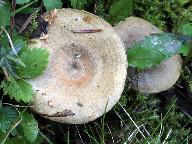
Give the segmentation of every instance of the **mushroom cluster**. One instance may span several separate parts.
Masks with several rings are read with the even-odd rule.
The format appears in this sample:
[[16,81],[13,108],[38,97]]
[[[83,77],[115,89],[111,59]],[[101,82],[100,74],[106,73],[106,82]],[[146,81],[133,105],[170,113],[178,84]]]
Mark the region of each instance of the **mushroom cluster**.
[[[161,62],[160,64],[153,68],[143,70],[138,73],[136,69],[132,68],[128,68],[128,76],[131,80],[131,86],[132,88],[141,92],[148,93],[158,93],[162,91],[164,91],[170,88],[178,79],[179,78],[182,66],[182,60],[180,55],[176,54],[170,58],[165,61]],[[136,42],[142,41],[147,36],[151,34],[161,33],[161,31],[156,27],[149,22],[140,18],[134,17],[128,17],[124,22],[120,22],[117,26],[113,27],[125,45],[126,48],[131,48],[132,45]]]
[[43,16],[46,21],[48,21],[49,25],[48,33],[42,37],[32,40],[33,42],[30,46],[31,48],[36,47],[43,47],[47,49],[50,54],[48,66],[43,75],[30,80],[29,81],[36,93],[33,104],[34,105],[33,110],[44,117],[58,122],[76,124],[86,123],[87,122],[92,121],[99,117],[112,108],[118,101],[124,88],[127,71],[127,58],[124,46],[117,34],[109,24],[99,17],[85,11],[70,9],[61,9],[45,13]]
[[182,61],[181,56],[177,54],[153,68],[143,70],[139,73],[133,68],[126,69],[128,65],[125,47],[129,48],[136,42],[142,41],[147,36],[151,34],[160,33],[161,31],[150,23],[142,19],[135,17],[129,17],[123,22],[121,22],[113,28],[109,24],[99,17],[85,11],[70,9],[60,9],[45,13],[43,17],[49,24],[49,28],[47,34],[37,39],[33,39],[30,47],[43,47],[47,49],[50,54],[48,66],[43,75],[33,79],[28,80],[31,84],[36,92],[33,104],[34,106],[32,109],[44,117],[58,122],[74,124],[80,124],[95,120],[113,107],[118,101],[124,88],[125,82],[127,75],[131,78],[131,82],[132,88],[141,92],[152,93],[157,93],[165,90],[171,87],[177,80],[180,74]]

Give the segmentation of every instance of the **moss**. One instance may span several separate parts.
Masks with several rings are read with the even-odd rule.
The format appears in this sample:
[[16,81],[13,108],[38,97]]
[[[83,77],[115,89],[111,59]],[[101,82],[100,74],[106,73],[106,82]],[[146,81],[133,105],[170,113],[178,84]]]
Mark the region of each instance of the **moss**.
[[162,30],[172,32],[176,32],[176,31],[180,25],[185,23],[192,22],[192,9],[184,4],[186,2],[175,0],[163,0],[165,1],[156,0],[150,1],[152,0],[135,0],[134,7],[134,15],[140,17],[141,17],[151,22],[155,25]]

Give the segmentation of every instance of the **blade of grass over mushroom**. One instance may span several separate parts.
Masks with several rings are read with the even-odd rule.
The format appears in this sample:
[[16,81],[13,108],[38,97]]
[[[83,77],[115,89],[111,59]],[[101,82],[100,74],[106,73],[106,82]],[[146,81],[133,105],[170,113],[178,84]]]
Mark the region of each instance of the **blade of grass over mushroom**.
[[127,51],[128,56],[129,66],[138,68],[140,69],[149,68],[156,65],[174,55],[178,52],[182,45],[182,43],[175,37],[170,34],[164,33],[163,34],[159,34],[153,35],[148,36],[144,41],[134,44],[133,47],[129,48]]
[[118,23],[118,22],[123,20],[132,13],[133,5],[133,0],[120,0],[116,2],[111,6],[111,7],[109,11],[109,15],[107,19],[109,23],[113,24]]

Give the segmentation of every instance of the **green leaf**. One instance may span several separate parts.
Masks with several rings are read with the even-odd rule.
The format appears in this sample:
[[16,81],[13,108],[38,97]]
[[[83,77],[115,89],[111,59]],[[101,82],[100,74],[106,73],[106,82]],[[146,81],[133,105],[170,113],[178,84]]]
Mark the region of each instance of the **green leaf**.
[[23,130],[25,136],[31,143],[35,141],[38,135],[39,130],[38,127],[38,122],[34,119],[33,115],[25,112],[23,115],[23,119],[21,123],[20,124]]
[[11,125],[17,117],[18,115],[17,111],[12,107],[11,106],[7,106],[3,107],[0,103],[0,133],[6,133],[6,130],[10,128]]
[[1,89],[2,87],[5,95],[7,95],[7,93],[12,100],[13,98],[17,101],[31,102],[33,98],[34,94],[33,90],[31,85],[24,80],[16,80],[13,78],[11,76],[9,81],[7,80],[3,80],[1,83]]
[[178,32],[184,35],[187,35],[192,36],[192,24],[188,24],[190,23],[186,24],[185,24],[181,26],[178,30]]
[[134,67],[140,68],[141,69],[148,68],[160,63],[164,58],[165,60],[165,55],[158,51],[159,50],[147,48],[143,48],[141,44],[140,46],[139,44],[129,49],[128,50],[128,62],[129,66]]
[[18,4],[22,5],[30,2],[32,0],[16,0],[16,4]]
[[182,46],[182,43],[178,40],[177,40],[176,36],[166,33],[162,33],[164,34],[152,35],[148,36],[144,41],[137,43],[127,50],[128,55],[128,59],[129,65],[130,66],[142,69],[147,68],[149,68],[156,65],[172,56],[178,52]]
[[183,56],[187,56],[190,52],[190,46],[191,42],[189,41],[192,41],[192,24],[189,23],[185,24],[181,25],[181,26],[178,30],[177,32],[183,35],[179,36],[181,37],[181,39],[184,43],[184,44],[180,50],[179,53],[183,54]]
[[20,58],[23,63],[24,61],[25,67],[21,66],[19,66],[15,69],[17,69],[17,74],[22,78],[32,78],[42,74],[46,68],[47,67],[49,54],[47,50],[46,49],[38,48],[30,48],[32,49],[27,48],[20,54]]
[[132,13],[133,5],[133,0],[118,0],[117,2],[112,5],[109,11],[108,22],[112,24],[118,23],[118,22],[123,20],[127,17]]
[[10,25],[10,20],[11,12],[9,11],[11,11],[9,7],[8,8],[7,4],[3,5],[0,5],[0,26],[5,26],[3,27],[8,26]]
[[179,2],[183,5],[189,2],[189,0],[179,0]]
[[30,142],[26,137],[22,135],[21,137],[19,134],[19,136],[9,139],[7,139],[5,144],[42,144],[44,142],[43,137],[38,136],[36,140],[34,142]]
[[19,58],[15,56],[15,54],[11,51],[12,50],[4,47],[0,47],[0,69],[1,67],[4,71],[5,69],[7,73],[13,77],[18,79],[19,77],[16,73],[15,66],[18,65],[22,67],[26,66],[25,65]]
[[180,49],[178,53],[183,54],[183,56],[187,56],[189,54],[190,50],[189,44],[184,44]]
[[56,8],[58,9],[62,8],[62,4],[61,0],[43,0],[44,5],[47,11],[49,11]]
[[87,3],[87,0],[70,0],[71,4],[72,7],[78,9],[84,9],[84,7]]

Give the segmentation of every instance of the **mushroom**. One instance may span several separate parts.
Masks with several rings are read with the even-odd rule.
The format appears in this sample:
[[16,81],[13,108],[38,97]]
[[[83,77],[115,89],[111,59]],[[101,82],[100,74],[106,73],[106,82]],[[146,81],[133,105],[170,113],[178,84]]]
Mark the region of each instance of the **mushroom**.
[[[137,70],[133,68],[129,68],[128,71],[128,77],[131,78],[131,86],[132,88],[141,92],[148,93],[158,93],[162,91],[164,91],[168,89],[173,85],[174,85],[180,75],[182,64],[182,60],[180,55],[178,54],[177,54],[162,62],[158,65],[155,67],[139,71],[138,73]],[[129,48],[136,42],[142,41],[145,37],[151,34],[160,33],[162,32],[156,27],[149,22],[140,18],[134,17],[128,17],[124,22],[120,22],[117,26],[113,27],[121,39],[124,43],[126,48]]]
[[58,9],[44,14],[43,17],[49,23],[49,27],[46,39],[41,38],[31,40],[34,42],[29,47],[44,47],[48,50],[50,54],[48,66],[43,75],[30,80],[28,80],[36,93],[33,104],[34,106],[32,109],[44,117],[51,120],[64,123],[77,124],[85,123],[96,119],[112,108],[118,101],[124,88],[127,71],[127,59],[124,46],[117,34],[109,24],[99,17],[85,11],[69,9]]

